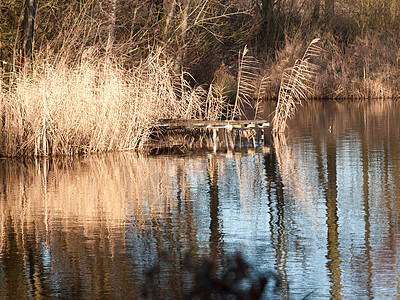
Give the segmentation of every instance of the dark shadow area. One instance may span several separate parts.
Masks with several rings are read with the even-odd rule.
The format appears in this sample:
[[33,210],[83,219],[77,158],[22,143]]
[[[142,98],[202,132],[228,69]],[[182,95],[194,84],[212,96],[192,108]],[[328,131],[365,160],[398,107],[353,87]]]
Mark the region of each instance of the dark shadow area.
[[283,297],[281,287],[281,279],[275,271],[270,270],[262,272],[248,263],[240,253],[230,254],[224,257],[225,268],[219,268],[217,263],[210,258],[202,258],[198,263],[192,259],[191,255],[187,253],[183,259],[181,268],[184,273],[184,282],[181,287],[184,290],[182,298],[173,293],[168,287],[158,285],[158,279],[164,275],[165,270],[163,266],[173,263],[169,256],[166,252],[162,259],[154,264],[152,268],[146,273],[146,280],[142,290],[142,296],[146,299],[249,299],[280,299]]

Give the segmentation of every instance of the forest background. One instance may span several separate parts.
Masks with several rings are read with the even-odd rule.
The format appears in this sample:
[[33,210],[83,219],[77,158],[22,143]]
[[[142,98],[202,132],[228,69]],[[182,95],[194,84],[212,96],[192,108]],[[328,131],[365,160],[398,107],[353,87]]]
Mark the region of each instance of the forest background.
[[[301,57],[310,41],[319,36],[323,45],[316,84],[312,97],[342,99],[398,98],[400,89],[400,2],[396,0],[105,0],[98,1],[23,0],[1,0],[0,5],[0,109],[2,121],[0,125],[0,156],[37,156],[82,154],[92,152],[133,149],[143,149],[149,140],[152,125],[160,119],[183,118],[220,119],[232,112],[233,100],[239,92],[240,80],[246,79],[253,89],[245,97],[263,99],[277,99],[283,71]],[[250,74],[240,73],[245,54],[249,58]]]

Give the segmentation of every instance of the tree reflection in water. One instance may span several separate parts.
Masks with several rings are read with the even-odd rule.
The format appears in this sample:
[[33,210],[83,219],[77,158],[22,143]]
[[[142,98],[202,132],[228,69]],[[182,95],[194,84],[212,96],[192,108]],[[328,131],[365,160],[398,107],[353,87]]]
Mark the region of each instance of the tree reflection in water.
[[[301,298],[312,292],[312,296],[324,298],[350,297],[356,295],[362,298],[381,296],[395,298],[399,293],[400,158],[399,154],[400,128],[394,125],[400,117],[399,104],[381,102],[365,104],[315,102],[300,108],[285,137],[275,137],[271,151],[241,149],[230,153],[205,153],[181,156],[146,156],[129,153],[95,156],[76,159],[59,159],[24,162],[0,159],[0,291],[0,298],[126,298],[139,299],[146,283],[146,272],[158,264],[162,273],[155,272],[152,278],[163,294],[172,298],[184,298],[194,287],[194,279],[187,267],[186,254],[190,252],[195,270],[204,270],[203,257],[210,258],[214,265],[216,279],[229,269],[227,257],[239,250],[256,274],[265,276],[269,270],[275,269],[282,281],[281,286],[284,297]],[[169,253],[167,262],[163,253]]]

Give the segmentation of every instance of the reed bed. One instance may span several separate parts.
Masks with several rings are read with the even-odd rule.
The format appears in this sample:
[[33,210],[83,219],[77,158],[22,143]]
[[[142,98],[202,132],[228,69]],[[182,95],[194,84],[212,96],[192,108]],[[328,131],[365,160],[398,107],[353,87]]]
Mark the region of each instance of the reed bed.
[[[321,35],[321,43],[324,50],[318,63],[321,67],[317,75],[315,88],[309,98],[320,99],[358,100],[371,99],[399,99],[400,91],[400,40],[397,33],[388,32],[384,35],[372,31],[367,33],[362,37],[358,37],[352,42],[348,44],[342,43],[332,36]],[[296,59],[301,57],[307,45],[304,37],[297,35],[293,37],[286,37],[284,44],[276,53],[273,59],[266,60],[264,67],[269,83],[266,87],[264,99],[278,99],[281,81],[284,70],[293,66]]]
[[[101,51],[94,47],[86,47],[74,60],[66,54],[52,55],[48,53],[36,59],[31,68],[8,74],[0,73],[0,157],[75,155],[98,152],[144,149],[151,139],[152,125],[161,119],[202,119],[213,120],[238,117],[243,111],[243,104],[255,100],[255,119],[262,99],[277,99],[283,83],[282,78],[284,72],[295,65],[295,59],[301,57],[306,47],[303,37],[286,38],[285,45],[276,54],[274,61],[264,62],[248,54],[240,56],[240,71],[235,78],[226,66],[222,65],[215,73],[214,78],[207,89],[189,83],[184,79],[191,78],[186,72],[176,75],[176,61],[166,55],[165,49],[155,48],[142,60],[133,67],[128,67],[124,61]],[[343,48],[334,38],[321,37],[321,42],[324,50],[317,64],[321,67],[315,75],[316,79],[307,98],[366,99],[398,98],[400,82],[399,60],[400,39],[396,36],[382,35],[370,33]],[[288,94],[294,92],[290,87]]]
[[128,69],[114,58],[96,53],[94,49],[87,49],[78,62],[71,66],[67,59],[41,59],[33,65],[31,70],[25,70],[1,79],[1,93],[0,156],[12,157],[19,156],[40,156],[73,155],[97,152],[137,149],[143,149],[149,138],[151,126],[160,119],[186,119],[206,117],[212,119],[221,115],[222,109],[215,106],[225,103],[220,98],[200,87],[192,88],[183,78],[173,74],[174,63],[157,50],[153,51],[139,65]]

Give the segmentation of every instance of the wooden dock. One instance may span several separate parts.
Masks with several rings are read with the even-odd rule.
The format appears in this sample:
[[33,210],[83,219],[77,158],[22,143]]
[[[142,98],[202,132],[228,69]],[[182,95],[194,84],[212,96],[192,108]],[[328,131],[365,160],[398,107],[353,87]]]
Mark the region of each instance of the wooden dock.
[[[193,120],[163,120],[153,125],[157,130],[162,132],[166,135],[170,134],[175,135],[179,133],[186,135],[190,135],[190,132],[196,132],[197,142],[203,143],[203,146],[213,148],[214,151],[225,148],[229,149],[245,147],[251,147],[264,146],[266,143],[266,135],[267,131],[270,127],[270,122],[267,120],[225,120],[215,121]],[[184,139],[179,141],[179,138],[175,138],[174,145],[175,147],[179,143],[183,144]],[[194,144],[193,134],[190,143]]]
[[255,129],[253,130],[261,129],[265,129],[270,127],[269,121],[265,120],[228,120],[214,121],[192,120],[164,120],[159,122],[156,126],[161,128],[176,129],[180,128],[181,129],[205,128],[212,129],[222,129],[233,130],[235,129],[244,130]]

